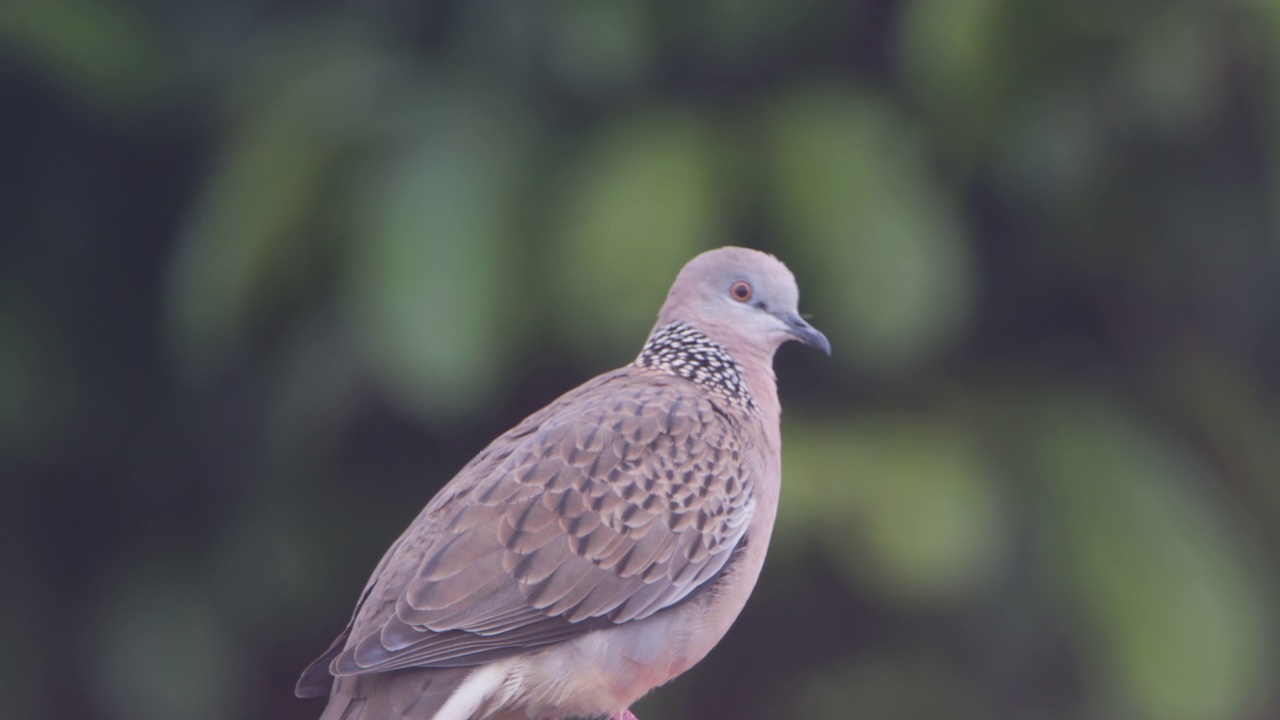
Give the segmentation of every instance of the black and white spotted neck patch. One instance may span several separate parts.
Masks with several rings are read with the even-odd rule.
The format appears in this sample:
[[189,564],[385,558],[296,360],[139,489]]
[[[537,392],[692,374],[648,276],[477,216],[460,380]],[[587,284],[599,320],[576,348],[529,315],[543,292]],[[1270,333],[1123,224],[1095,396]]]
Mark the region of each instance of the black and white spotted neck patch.
[[641,367],[655,369],[688,379],[713,391],[743,408],[755,411],[756,405],[749,392],[739,364],[725,348],[711,340],[703,333],[678,319],[661,327],[650,336],[634,364]]

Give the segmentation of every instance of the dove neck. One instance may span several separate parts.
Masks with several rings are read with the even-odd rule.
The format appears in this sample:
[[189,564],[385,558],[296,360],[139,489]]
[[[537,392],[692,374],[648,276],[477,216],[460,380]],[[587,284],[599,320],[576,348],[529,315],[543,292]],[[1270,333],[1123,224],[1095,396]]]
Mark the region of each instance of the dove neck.
[[753,347],[740,353],[735,353],[739,360],[743,375],[757,406],[757,410],[763,421],[758,425],[765,443],[771,452],[765,456],[774,458],[777,465],[775,469],[780,473],[781,441],[780,432],[780,419],[781,409],[777,391],[776,376],[773,367],[773,354],[772,349]]
[[725,347],[713,341],[703,332],[683,321],[677,320],[660,326],[653,331],[636,360],[635,365],[682,377],[708,389],[744,410],[755,412],[759,410],[751,385],[744,372],[743,367]]

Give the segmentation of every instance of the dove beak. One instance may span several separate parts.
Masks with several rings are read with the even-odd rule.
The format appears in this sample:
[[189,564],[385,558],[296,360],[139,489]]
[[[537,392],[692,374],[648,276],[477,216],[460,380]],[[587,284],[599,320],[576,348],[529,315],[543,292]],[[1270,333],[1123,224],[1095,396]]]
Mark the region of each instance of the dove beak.
[[829,356],[831,355],[831,347],[829,341],[824,334],[813,327],[796,313],[780,313],[776,316],[786,325],[787,331],[793,338],[807,345],[817,348]]

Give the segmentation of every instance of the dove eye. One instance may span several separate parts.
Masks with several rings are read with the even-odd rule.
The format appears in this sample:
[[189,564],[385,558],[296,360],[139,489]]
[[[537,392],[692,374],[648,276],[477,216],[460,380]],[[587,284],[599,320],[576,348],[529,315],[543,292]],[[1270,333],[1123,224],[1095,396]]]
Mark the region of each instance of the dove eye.
[[752,293],[752,288],[750,284],[744,281],[737,281],[731,286],[730,291],[731,296],[736,300],[740,302],[745,302],[751,299]]

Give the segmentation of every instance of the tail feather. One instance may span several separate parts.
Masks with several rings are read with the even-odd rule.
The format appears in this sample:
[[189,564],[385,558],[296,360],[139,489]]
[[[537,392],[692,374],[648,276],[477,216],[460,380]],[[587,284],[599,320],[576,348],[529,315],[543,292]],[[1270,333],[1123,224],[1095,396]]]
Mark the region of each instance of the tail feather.
[[363,716],[362,708],[364,704],[364,699],[355,699],[350,696],[341,696],[334,693],[319,720],[354,720]]
[[444,669],[409,669],[376,674],[340,677],[335,679],[329,703],[319,720],[432,720],[473,668],[448,668]]

